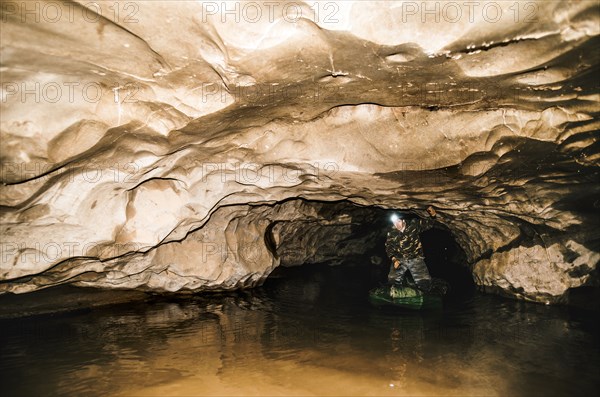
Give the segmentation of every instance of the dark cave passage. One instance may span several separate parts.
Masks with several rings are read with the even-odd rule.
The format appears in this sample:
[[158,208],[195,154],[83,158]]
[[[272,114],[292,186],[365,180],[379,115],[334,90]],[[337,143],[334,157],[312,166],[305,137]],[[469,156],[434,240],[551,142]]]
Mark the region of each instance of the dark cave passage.
[[[271,274],[270,278],[285,277],[286,274],[311,273],[316,267],[306,265],[320,265],[364,267],[363,275],[369,279],[371,285],[385,283],[390,265],[385,249],[385,242],[388,231],[393,227],[390,221],[390,215],[400,210],[388,210],[373,206],[359,206],[348,201],[334,202],[320,202],[303,200],[304,212],[308,208],[313,209],[317,216],[279,222],[268,227],[265,238],[270,251],[281,259],[281,265]],[[446,280],[450,285],[450,294],[471,293],[475,288],[471,272],[466,262],[466,255],[449,230],[439,222],[432,229],[420,234],[427,265],[432,276]],[[351,272],[339,272],[337,276],[342,277]],[[299,266],[304,269],[289,270]]]
[[449,292],[453,294],[471,293],[476,288],[469,268],[466,262],[466,255],[460,246],[449,231],[440,227],[435,227],[421,234],[421,240],[426,260],[431,276],[441,278],[445,280],[449,283],[451,288]]

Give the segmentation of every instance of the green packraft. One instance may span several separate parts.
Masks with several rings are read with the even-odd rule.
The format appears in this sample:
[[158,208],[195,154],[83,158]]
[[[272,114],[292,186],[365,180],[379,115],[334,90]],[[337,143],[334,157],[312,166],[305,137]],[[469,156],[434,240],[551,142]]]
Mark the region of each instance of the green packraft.
[[376,305],[389,305],[407,308],[416,310],[423,309],[433,309],[442,307],[442,297],[445,293],[448,287],[440,288],[434,288],[429,292],[424,292],[412,286],[407,285],[401,286],[394,285],[376,288],[369,292],[369,297],[372,303]]

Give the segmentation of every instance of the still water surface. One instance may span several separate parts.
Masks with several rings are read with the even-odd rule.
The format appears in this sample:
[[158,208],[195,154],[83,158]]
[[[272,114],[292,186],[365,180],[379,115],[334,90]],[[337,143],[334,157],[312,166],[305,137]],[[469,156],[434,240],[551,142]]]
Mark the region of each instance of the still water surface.
[[264,287],[247,292],[206,297],[185,297],[106,307],[78,313],[50,315],[0,321],[0,378],[2,395],[67,396],[318,395],[512,396],[595,395],[599,389],[600,346],[598,325],[591,314],[575,314],[565,308],[550,307],[477,294],[450,297],[442,310],[425,312],[381,309],[371,306],[365,295],[377,282],[368,268],[320,266],[297,271],[286,278],[270,280]]

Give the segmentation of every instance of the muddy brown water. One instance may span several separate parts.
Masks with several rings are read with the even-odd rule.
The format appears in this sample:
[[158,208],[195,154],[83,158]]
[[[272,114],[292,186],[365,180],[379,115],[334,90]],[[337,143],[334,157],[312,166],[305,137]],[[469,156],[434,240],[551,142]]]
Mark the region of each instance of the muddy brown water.
[[169,297],[67,312],[0,320],[0,368],[1,394],[5,396],[83,396],[312,395],[509,396],[551,396],[596,395],[599,389],[600,348],[599,327],[594,314],[516,301],[474,292],[449,296],[441,310],[411,311],[372,307],[367,298],[367,291],[379,282],[368,267],[342,267],[314,266],[293,271],[255,290],[228,294]]

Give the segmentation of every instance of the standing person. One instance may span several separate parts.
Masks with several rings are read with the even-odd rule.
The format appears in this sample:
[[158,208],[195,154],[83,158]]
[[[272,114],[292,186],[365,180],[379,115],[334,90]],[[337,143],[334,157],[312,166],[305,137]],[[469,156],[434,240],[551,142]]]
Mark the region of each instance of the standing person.
[[388,276],[388,281],[393,284],[398,285],[404,285],[406,271],[409,272],[419,289],[423,291],[429,291],[431,288],[431,277],[425,263],[422,245],[419,236],[420,233],[431,228],[435,221],[436,212],[430,205],[427,209],[427,211],[431,218],[427,219],[419,218],[406,218],[402,215],[397,214],[393,214],[391,218],[393,225],[392,230],[389,231],[385,242],[386,252],[392,262]]

